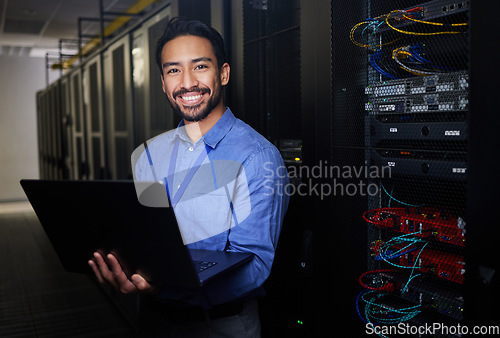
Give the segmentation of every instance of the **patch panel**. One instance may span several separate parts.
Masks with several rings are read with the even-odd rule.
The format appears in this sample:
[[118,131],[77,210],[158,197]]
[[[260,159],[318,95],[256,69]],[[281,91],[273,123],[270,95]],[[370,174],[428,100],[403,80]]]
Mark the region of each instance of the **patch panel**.
[[[464,302],[460,292],[460,288],[444,281],[435,280],[432,276],[422,276],[417,283],[409,283],[406,289],[403,291],[399,289],[394,291],[400,297],[414,304],[420,304],[422,308],[437,313],[459,320],[463,320],[463,310]],[[402,285],[406,284],[406,277],[399,274],[393,274],[385,272],[381,272],[377,278],[384,281],[385,284]]]
[[388,113],[395,113],[399,114],[404,113],[430,113],[463,112],[468,111],[469,103],[467,93],[455,92],[438,92],[430,94],[429,93],[400,97],[380,97],[370,100],[365,106],[365,110],[369,112],[369,114],[374,115]]
[[430,20],[438,18],[442,19],[443,17],[454,14],[457,14],[468,11],[470,8],[470,1],[434,0],[435,1],[430,1],[418,6],[422,7],[421,16],[427,20]]
[[445,5],[441,7],[442,11],[442,13],[447,13],[452,12],[457,10],[458,11],[465,9],[468,9],[469,5],[469,1],[463,1],[461,2],[454,3],[447,5]]
[[463,320],[463,310],[464,302],[460,292],[460,287],[458,284],[436,279],[436,277],[429,275],[422,275],[418,277],[418,283],[409,283],[403,291],[402,286],[407,284],[408,276],[397,272],[396,270],[377,270],[367,272],[366,277],[360,279],[361,285],[368,289],[391,293],[398,297],[415,305],[420,305],[422,310],[437,313],[458,320]]
[[454,94],[448,95],[439,94],[427,95],[422,95],[410,97],[400,97],[379,99],[375,99],[365,104],[365,110],[369,112],[369,114],[374,115],[388,113],[394,113],[398,114],[405,113],[433,113],[460,112],[467,111],[469,106],[468,96],[467,94],[461,95]]
[[[405,244],[394,244],[389,242],[377,241],[371,245],[372,257],[378,261],[383,261],[391,265],[394,265],[399,268],[406,268],[411,270],[416,277],[424,273],[432,275],[441,279],[457,283],[462,284],[464,280],[465,268],[465,263],[463,255],[438,250],[430,249],[425,245],[422,245],[425,241],[415,237],[405,236]],[[397,288],[394,283],[392,284],[385,282],[384,286],[380,289],[387,291],[390,285],[392,290]],[[405,290],[407,283],[403,283]]]
[[464,256],[452,253],[439,251],[425,248],[422,252],[417,250],[407,253],[401,257],[399,264],[408,267],[415,267],[420,272],[425,273],[429,273],[439,278],[457,283],[462,284],[464,280],[465,268]]
[[465,245],[465,223],[462,218],[449,215],[449,213],[434,207],[424,207],[420,208],[412,207],[406,208],[380,208],[367,211],[362,215],[365,221],[378,227],[389,229],[404,234],[410,234],[418,232],[415,236],[464,247]]
[[365,89],[365,94],[370,95],[370,99],[381,97],[404,95],[413,95],[429,93],[454,92],[464,92],[465,95],[469,85],[469,75],[465,72],[456,72],[454,73],[446,73],[421,77],[416,77],[405,79],[385,81],[368,86]]

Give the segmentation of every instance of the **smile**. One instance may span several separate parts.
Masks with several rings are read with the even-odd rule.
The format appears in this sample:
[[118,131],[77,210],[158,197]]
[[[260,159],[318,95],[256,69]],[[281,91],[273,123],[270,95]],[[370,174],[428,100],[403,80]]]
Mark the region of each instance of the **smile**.
[[199,93],[193,94],[194,93],[190,93],[183,95],[179,95],[178,98],[181,104],[185,106],[195,106],[201,103],[203,99],[203,93]]
[[185,90],[181,90],[177,92],[174,93],[174,97],[175,97],[179,100],[182,105],[187,106],[194,106],[201,103],[205,94],[209,94],[210,90],[207,88],[196,88],[198,89]]
[[202,94],[198,94],[200,95],[188,96],[180,96],[180,98],[186,101],[195,101],[199,100],[202,96]]

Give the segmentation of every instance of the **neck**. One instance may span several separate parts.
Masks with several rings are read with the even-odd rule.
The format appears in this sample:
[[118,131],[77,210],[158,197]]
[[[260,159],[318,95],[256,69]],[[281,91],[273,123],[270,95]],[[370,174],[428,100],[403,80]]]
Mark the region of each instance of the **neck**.
[[200,121],[192,122],[184,120],[184,123],[186,127],[186,132],[192,142],[195,143],[213,127],[224,113],[225,109],[222,99],[218,106],[214,108],[206,118]]

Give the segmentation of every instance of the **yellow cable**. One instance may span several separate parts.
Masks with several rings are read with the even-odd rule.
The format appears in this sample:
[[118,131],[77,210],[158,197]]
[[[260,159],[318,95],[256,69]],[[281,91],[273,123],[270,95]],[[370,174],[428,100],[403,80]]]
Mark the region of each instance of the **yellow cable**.
[[409,67],[405,65],[400,61],[399,62],[398,56],[401,54],[405,56],[406,58],[411,55],[411,53],[402,49],[406,47],[402,47],[395,49],[392,53],[392,57],[398,64],[402,69],[415,75],[420,76],[432,75],[433,73],[432,72],[428,72],[416,70]]
[[[425,24],[431,25],[444,26],[445,24],[443,23],[426,21],[415,19],[407,16],[403,14],[403,17],[409,20],[420,23]],[[465,23],[458,23],[454,24],[451,24],[451,26],[466,26],[469,24]]]
[[352,28],[350,32],[350,40],[356,45],[363,48],[367,48],[371,47],[378,48],[387,45],[391,44],[394,42],[399,40],[400,38],[394,40],[389,42],[377,45],[363,44],[359,42],[357,42],[354,38],[354,33],[359,26],[363,24],[369,24],[372,22],[370,21],[365,21],[357,24],[353,27]]
[[399,12],[401,12],[399,10],[395,10],[395,11],[390,12],[387,16],[385,20],[386,24],[392,29],[403,34],[413,35],[422,36],[436,35],[447,34],[458,34],[463,32],[455,31],[439,32],[425,33],[411,32],[398,29],[394,27],[389,23],[389,19],[392,13]]

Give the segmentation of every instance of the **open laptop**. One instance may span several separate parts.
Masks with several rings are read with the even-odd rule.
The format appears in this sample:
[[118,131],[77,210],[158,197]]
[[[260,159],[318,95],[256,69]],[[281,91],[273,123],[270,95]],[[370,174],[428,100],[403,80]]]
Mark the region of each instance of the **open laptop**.
[[148,199],[166,188],[160,183],[148,182],[147,189],[137,189],[132,181],[30,180],[21,180],[21,184],[34,210],[65,269],[69,272],[93,273],[87,263],[95,251],[115,254],[128,277],[135,273],[142,274],[150,283],[178,287],[200,287],[227,272],[251,260],[253,254],[202,250],[190,250],[184,245],[172,207],[150,207],[140,204],[139,199]]

